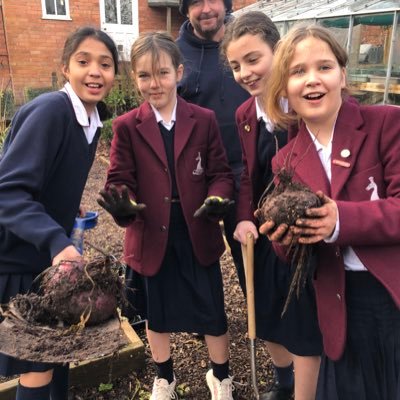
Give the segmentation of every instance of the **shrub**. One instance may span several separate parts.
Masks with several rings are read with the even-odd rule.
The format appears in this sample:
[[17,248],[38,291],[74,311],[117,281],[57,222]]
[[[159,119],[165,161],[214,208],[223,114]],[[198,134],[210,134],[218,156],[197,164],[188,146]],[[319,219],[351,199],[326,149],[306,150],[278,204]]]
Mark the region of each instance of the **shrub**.
[[0,150],[1,152],[8,130],[10,121],[15,111],[15,107],[13,94],[11,90],[0,90]]
[[27,102],[35,98],[44,93],[54,91],[54,88],[52,87],[44,87],[34,88],[27,87],[24,91],[25,102]]
[[106,143],[110,144],[113,137],[112,124],[113,119],[109,119],[105,121],[103,121],[103,127],[101,130],[101,137]]

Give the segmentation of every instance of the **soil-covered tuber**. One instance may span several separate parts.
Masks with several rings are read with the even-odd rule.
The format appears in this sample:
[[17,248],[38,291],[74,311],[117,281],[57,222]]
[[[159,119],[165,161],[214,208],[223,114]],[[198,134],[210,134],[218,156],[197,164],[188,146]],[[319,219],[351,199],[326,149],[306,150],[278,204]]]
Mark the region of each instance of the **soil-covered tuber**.
[[[259,208],[256,213],[261,224],[267,221],[273,221],[276,227],[282,224],[287,224],[289,227],[294,226],[297,219],[305,217],[307,209],[321,206],[321,201],[319,197],[306,186],[297,182],[293,182],[291,174],[283,169],[278,175],[279,182],[272,192],[260,201]],[[287,250],[287,253],[291,260],[291,264],[293,268],[293,275],[289,290],[288,296],[283,311],[282,316],[286,311],[294,291],[299,296],[301,291],[312,272],[311,258],[312,252],[312,245],[299,244],[295,238]]]

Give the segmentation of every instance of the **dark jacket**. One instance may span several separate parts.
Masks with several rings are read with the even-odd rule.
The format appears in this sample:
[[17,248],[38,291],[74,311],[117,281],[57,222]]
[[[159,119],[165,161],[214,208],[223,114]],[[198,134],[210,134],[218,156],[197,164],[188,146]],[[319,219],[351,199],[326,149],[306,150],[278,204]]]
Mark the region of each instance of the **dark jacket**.
[[241,171],[242,161],[241,148],[235,122],[235,111],[250,95],[235,82],[230,67],[224,64],[219,53],[219,42],[203,40],[194,35],[192,27],[188,19],[181,27],[177,43],[184,57],[184,76],[178,87],[178,92],[186,101],[211,109],[215,112],[230,166],[238,178]]
[[[110,162],[106,186],[113,184],[117,186],[126,185],[130,192],[130,196],[138,202],[146,204],[146,208],[134,218],[117,219],[117,223],[126,228],[124,252],[126,263],[141,275],[150,276],[156,274],[160,268],[166,250],[170,218],[172,182],[163,140],[153,111],[148,102],[144,102],[141,106],[116,119],[113,124],[114,136],[111,147]],[[200,264],[207,266],[217,261],[224,251],[224,245],[218,221],[212,221],[205,217],[194,218],[193,214],[202,204],[207,196],[214,195],[226,198],[232,198],[233,180],[219,133],[217,123],[213,112],[188,103],[178,97],[176,114],[174,147],[175,175],[180,201],[195,255]]]
[[86,180],[94,157],[100,130],[98,130],[92,144],[88,144],[83,129],[76,119],[74,111],[67,94],[62,92],[54,92],[40,96],[29,103],[21,107],[13,119],[0,162],[0,273],[37,273],[50,266],[52,258],[67,246],[72,244],[69,238],[79,207]]
[[[396,304],[400,309],[400,270],[399,266],[400,250],[400,124],[400,109],[393,106],[360,106],[351,100],[343,103],[337,118],[332,144],[332,177],[330,183],[304,123],[301,124],[296,138],[292,139],[278,154],[273,161],[274,170],[279,170],[285,161],[294,171],[294,180],[306,184],[314,191],[320,190],[337,202],[340,222],[339,236],[336,242],[331,244],[320,242],[316,245],[317,265],[314,280],[316,293],[319,323],[323,337],[325,353],[333,360],[339,359],[343,353],[347,336],[345,274],[342,251],[343,246],[350,246],[371,274],[384,285]],[[376,183],[377,194],[372,193],[369,188],[371,178]],[[284,258],[285,249],[278,245],[274,245],[275,250]],[[343,150],[348,150],[348,155],[343,155]]]

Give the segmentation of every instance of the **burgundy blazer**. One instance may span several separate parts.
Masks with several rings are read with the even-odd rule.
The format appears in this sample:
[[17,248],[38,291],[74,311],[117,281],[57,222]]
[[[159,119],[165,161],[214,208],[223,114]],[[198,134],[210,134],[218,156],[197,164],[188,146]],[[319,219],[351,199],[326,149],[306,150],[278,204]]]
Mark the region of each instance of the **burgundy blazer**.
[[[163,140],[154,114],[149,103],[144,102],[141,106],[117,118],[113,124],[114,135],[110,153],[110,165],[107,177],[106,188],[111,184],[118,186],[125,184],[128,188],[131,197],[139,203],[144,203],[147,207],[134,218],[117,220],[118,224],[127,228],[125,236],[124,251],[126,263],[137,272],[146,276],[151,276],[157,273],[160,268],[166,250],[171,202],[171,179]],[[201,264],[207,266],[218,260],[225,249],[218,221],[211,221],[206,217],[194,218],[193,214],[203,203],[207,196],[214,195],[231,199],[233,195],[233,178],[227,159],[213,111],[188,103],[178,97],[175,127],[174,151],[176,180],[184,216],[187,224],[195,255]]]
[[258,178],[258,169],[256,164],[257,158],[257,139],[259,126],[257,118],[256,109],[255,97],[251,97],[238,107],[235,117],[242,148],[243,170],[241,175],[240,188],[236,214],[237,222],[244,220],[248,220],[256,223],[254,216],[254,212],[258,206],[254,202],[254,189],[253,184]]
[[[342,247],[351,246],[364,265],[388,290],[396,304],[400,307],[400,126],[400,108],[392,106],[361,106],[351,101],[343,102],[336,123],[332,145],[332,177],[330,183],[304,123],[300,125],[298,136],[290,141],[273,160],[274,171],[281,167],[286,159],[294,169],[294,179],[307,185],[314,191],[321,190],[337,202],[339,212],[340,230],[338,240],[332,244],[321,242],[316,245],[317,255],[317,266],[314,283],[316,293],[319,322],[323,337],[325,353],[333,360],[339,359],[343,352],[346,340],[345,272],[342,255]],[[376,192],[369,189],[370,180],[376,184]],[[275,245],[276,251],[282,255],[282,249]]]

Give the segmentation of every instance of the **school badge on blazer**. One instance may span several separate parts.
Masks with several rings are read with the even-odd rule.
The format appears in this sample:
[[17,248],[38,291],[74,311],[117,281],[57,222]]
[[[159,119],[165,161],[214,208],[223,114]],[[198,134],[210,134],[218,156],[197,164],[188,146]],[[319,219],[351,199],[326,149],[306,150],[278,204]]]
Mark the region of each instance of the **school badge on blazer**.
[[202,161],[201,154],[199,151],[198,154],[196,158],[195,157],[196,165],[196,166],[192,173],[194,174],[192,175],[202,175],[204,173],[204,169],[202,165]]

